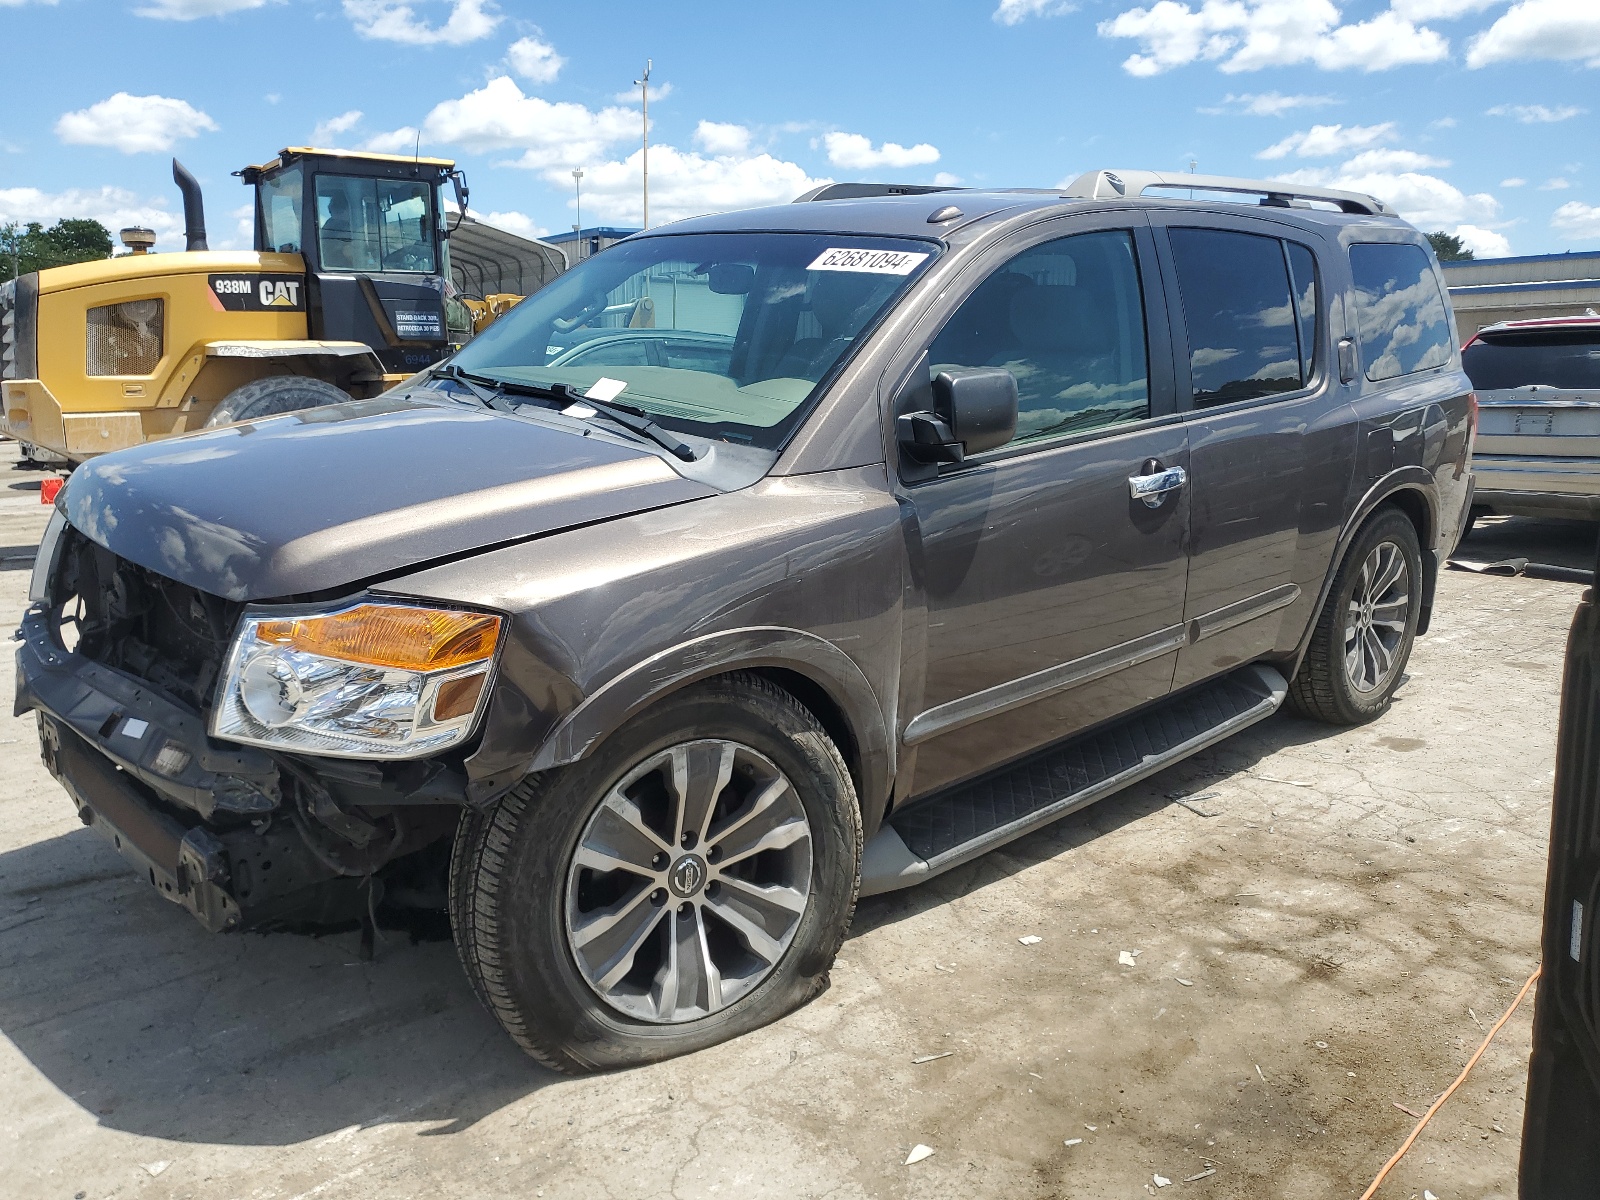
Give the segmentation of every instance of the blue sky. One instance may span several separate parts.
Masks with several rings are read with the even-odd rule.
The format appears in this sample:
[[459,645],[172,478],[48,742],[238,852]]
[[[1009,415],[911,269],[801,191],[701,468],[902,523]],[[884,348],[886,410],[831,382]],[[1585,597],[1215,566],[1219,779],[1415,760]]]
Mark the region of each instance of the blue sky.
[[922,3],[535,3],[476,0],[0,0],[6,103],[0,129],[0,221],[95,215],[113,228],[140,221],[159,231],[158,249],[181,249],[179,203],[167,162],[175,153],[204,183],[213,247],[248,245],[247,192],[229,172],[306,141],[454,156],[468,171],[475,211],[519,233],[562,231],[575,220],[571,168],[583,167],[583,224],[636,224],[640,216],[638,75],[652,58],[651,223],[707,211],[786,201],[821,179],[881,179],[1049,187],[1094,167],[1137,167],[1321,181],[1382,195],[1423,228],[1456,231],[1482,255],[1600,249],[1600,0],[926,0]]

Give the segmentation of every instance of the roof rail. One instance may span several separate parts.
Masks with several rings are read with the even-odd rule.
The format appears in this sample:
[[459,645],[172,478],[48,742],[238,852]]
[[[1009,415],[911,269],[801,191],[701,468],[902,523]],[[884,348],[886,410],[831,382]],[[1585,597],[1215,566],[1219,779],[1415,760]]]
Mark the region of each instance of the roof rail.
[[797,197],[794,203],[841,199],[850,199],[896,195],[917,195],[962,190],[966,189],[939,185],[889,184],[842,182],[822,185]]
[[1061,194],[1069,198],[1110,199],[1141,196],[1151,188],[1189,189],[1212,192],[1232,192],[1260,195],[1260,205],[1290,208],[1293,200],[1316,200],[1333,203],[1346,213],[1389,216],[1398,215],[1392,205],[1367,194],[1281,182],[1185,173],[1171,174],[1139,170],[1116,171],[1100,170],[1079,175]]

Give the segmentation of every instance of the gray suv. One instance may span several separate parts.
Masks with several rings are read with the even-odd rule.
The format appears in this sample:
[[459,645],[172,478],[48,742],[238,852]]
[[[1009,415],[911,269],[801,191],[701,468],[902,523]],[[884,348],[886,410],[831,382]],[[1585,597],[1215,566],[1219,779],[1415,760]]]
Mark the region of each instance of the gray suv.
[[44,758],[78,809],[157,889],[215,931],[361,921],[409,907],[445,907],[475,991],[519,1045],[550,1066],[577,1072],[647,1062],[706,1046],[774,1020],[822,990],[858,897],[916,884],[1183,758],[1280,708],[1341,725],[1383,714],[1430,613],[1441,548],[1454,546],[1469,498],[1473,404],[1428,243],[1372,197],[1223,178],[1094,172],[1063,191],[971,191],[838,184],[792,205],[684,221],[627,239],[532,296],[448,361],[383,397],[212,430],[96,458],[72,475],[40,551],[19,650],[17,710],[37,709]]

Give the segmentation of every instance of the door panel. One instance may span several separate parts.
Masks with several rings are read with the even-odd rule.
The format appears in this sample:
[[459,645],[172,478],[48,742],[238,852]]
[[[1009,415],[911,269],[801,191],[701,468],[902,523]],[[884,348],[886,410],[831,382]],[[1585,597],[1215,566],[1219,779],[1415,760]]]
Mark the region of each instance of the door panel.
[[[915,790],[920,794],[969,776],[1167,694],[1176,652],[1137,662],[1152,647],[1140,639],[1182,629],[1188,499],[1181,489],[1153,510],[1130,496],[1127,478],[1142,473],[1152,458],[1165,467],[1188,466],[1185,430],[1175,423],[1042,452],[925,485],[913,494],[920,554],[913,557],[914,578],[927,605],[925,712],[971,697],[1006,711],[927,739],[917,750]],[[995,690],[1069,663],[1092,677],[1017,705]],[[1109,662],[1080,662],[1108,650]],[[1070,678],[1037,681],[1041,691]]]
[[1012,445],[904,489],[912,583],[925,614],[923,644],[906,649],[923,667],[921,695],[909,698],[905,739],[914,752],[913,792],[923,794],[982,771],[1167,693],[1175,654],[1161,639],[1180,636],[1186,561],[1188,493],[1178,486],[1152,506],[1131,496],[1129,478],[1172,467],[1188,468],[1187,434],[1173,412],[1169,343],[1152,244],[1141,219],[1121,213],[1121,226],[1052,237],[1036,232],[974,283],[926,348],[932,372],[946,365],[1006,367],[1019,380],[1019,431]]
[[1326,281],[1317,274],[1311,245],[1283,239],[1295,233],[1270,223],[1217,215],[1173,214],[1166,218],[1168,263],[1176,278],[1179,387],[1192,411],[1189,427],[1192,473],[1190,566],[1185,615],[1198,636],[1178,657],[1173,687],[1182,687],[1268,654],[1299,637],[1319,589],[1326,556],[1307,552],[1307,544],[1322,545],[1337,532],[1353,469],[1355,422],[1328,363]]

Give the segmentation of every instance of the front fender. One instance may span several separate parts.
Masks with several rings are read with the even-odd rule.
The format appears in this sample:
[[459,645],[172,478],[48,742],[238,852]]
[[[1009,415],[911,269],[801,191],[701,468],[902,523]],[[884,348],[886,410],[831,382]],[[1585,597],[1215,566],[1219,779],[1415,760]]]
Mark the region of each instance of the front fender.
[[825,639],[800,630],[777,627],[747,627],[707,634],[660,651],[607,682],[565,716],[544,739],[528,767],[530,773],[570,764],[587,756],[604,738],[664,696],[705,678],[741,669],[779,669],[797,672],[825,691],[842,714],[856,743],[863,822],[868,831],[877,827],[894,773],[894,742],[888,732],[888,722],[863,671],[846,653]]

